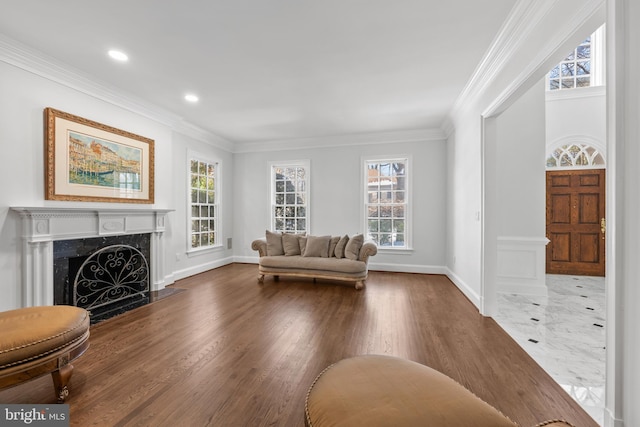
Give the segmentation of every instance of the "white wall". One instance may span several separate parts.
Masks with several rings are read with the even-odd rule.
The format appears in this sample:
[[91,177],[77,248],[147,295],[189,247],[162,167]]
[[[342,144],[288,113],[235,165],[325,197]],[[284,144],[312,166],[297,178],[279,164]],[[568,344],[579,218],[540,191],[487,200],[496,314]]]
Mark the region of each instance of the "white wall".
[[541,80],[496,118],[496,183],[498,232],[497,253],[497,283],[499,292],[540,295],[547,295],[547,289],[545,283],[545,147],[545,98],[544,81]]
[[[232,180],[232,154],[175,132],[167,125],[143,115],[90,95],[69,82],[61,83],[35,72],[0,61],[0,152],[3,157],[3,165],[0,169],[0,275],[0,310],[14,309],[22,305],[21,223],[18,215],[10,210],[11,206],[103,207],[107,208],[122,207],[133,209],[155,208],[176,209],[169,216],[165,235],[167,251],[164,255],[168,274],[165,284],[171,283],[175,272],[196,271],[199,264],[208,264],[229,258],[229,251],[220,251],[204,256],[189,258],[183,255],[178,262],[174,254],[186,249],[186,206],[185,202],[186,184],[186,148],[192,148],[221,157],[225,164],[225,181],[230,188]],[[155,141],[155,203],[151,205],[44,201],[44,126],[43,109],[50,107],[150,138]],[[233,228],[231,212],[225,209],[225,229],[230,237]],[[232,204],[233,191],[223,189]]]
[[536,84],[496,119],[497,131],[497,185],[498,203],[509,209],[501,209],[499,213],[499,236],[543,237],[545,233],[545,121],[544,85],[542,81]]
[[640,182],[640,171],[638,164],[640,157],[640,84],[637,77],[640,62],[640,3],[635,0],[608,0],[607,36],[609,43],[607,53],[609,66],[607,78],[608,99],[607,103],[609,144],[608,153],[608,177],[607,187],[608,195],[607,215],[608,219],[607,299],[607,408],[608,412],[605,425],[618,427],[625,426],[630,427],[640,425],[640,336],[640,262],[640,223],[640,194],[637,187]]
[[605,153],[606,145],[606,89],[603,85],[564,91],[547,91],[546,96],[546,140],[548,145],[572,143],[581,142],[594,145]]
[[254,263],[258,256],[250,247],[253,240],[263,236],[270,223],[269,210],[269,161],[309,160],[311,171],[310,189],[311,193],[310,230],[313,235],[338,235],[362,233],[365,229],[362,214],[361,164],[363,156],[385,155],[390,156],[409,155],[412,161],[413,207],[413,251],[408,254],[397,254],[379,253],[370,260],[370,269],[394,271],[425,272],[442,272],[445,261],[446,193],[446,149],[444,140],[349,145],[348,137],[344,136],[347,146],[337,147],[323,147],[264,152],[242,153],[235,154],[234,191],[236,195],[234,206],[235,226],[234,235],[238,243],[235,253],[238,259]]

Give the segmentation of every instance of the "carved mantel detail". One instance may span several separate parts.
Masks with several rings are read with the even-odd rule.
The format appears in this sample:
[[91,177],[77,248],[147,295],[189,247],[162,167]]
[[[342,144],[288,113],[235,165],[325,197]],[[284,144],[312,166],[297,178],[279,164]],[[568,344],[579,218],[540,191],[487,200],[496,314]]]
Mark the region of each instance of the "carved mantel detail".
[[162,259],[164,252],[163,234],[165,230],[165,220],[168,213],[172,211],[167,209],[106,209],[42,207],[11,207],[22,217],[22,250],[23,256],[22,287],[24,307],[53,304],[53,241],[109,236],[147,233],[151,233],[151,290],[159,290],[165,287],[164,263]]

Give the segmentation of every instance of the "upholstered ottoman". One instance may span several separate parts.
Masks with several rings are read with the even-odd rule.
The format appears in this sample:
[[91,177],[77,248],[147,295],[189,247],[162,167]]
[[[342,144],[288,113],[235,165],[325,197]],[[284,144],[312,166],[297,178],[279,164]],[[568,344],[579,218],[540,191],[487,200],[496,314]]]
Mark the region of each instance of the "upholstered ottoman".
[[[515,423],[452,379],[437,371],[412,361],[381,355],[365,355],[342,360],[328,367],[318,376],[308,391],[305,404],[306,427],[343,427],[364,426],[373,427],[400,426],[475,427],[518,427]],[[541,424],[547,426],[566,426],[571,425],[560,420]]]
[[8,311],[0,313],[0,380],[0,388],[7,388],[51,372],[58,403],[63,402],[69,393],[67,385],[74,369],[70,362],[81,355],[89,346],[89,331],[90,321],[88,312],[81,308],[63,305],[52,306],[32,307]]

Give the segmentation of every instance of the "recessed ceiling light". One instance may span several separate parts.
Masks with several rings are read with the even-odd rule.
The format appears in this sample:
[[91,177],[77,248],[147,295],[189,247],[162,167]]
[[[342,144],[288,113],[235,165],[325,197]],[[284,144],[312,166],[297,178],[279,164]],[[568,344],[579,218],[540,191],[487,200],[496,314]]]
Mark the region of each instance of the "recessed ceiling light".
[[199,98],[194,94],[186,94],[184,97],[185,100],[192,103],[198,102]]
[[124,52],[116,50],[109,50],[108,55],[112,58],[118,61],[124,62],[128,60],[128,57]]

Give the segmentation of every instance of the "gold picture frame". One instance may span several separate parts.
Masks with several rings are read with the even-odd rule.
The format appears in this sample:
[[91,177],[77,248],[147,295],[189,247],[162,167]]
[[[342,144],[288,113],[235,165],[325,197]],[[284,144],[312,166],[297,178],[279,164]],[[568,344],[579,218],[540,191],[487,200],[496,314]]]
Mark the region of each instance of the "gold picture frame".
[[154,203],[154,140],[90,120],[47,107],[44,111],[45,122],[45,200],[123,203],[138,203],[149,204]]

